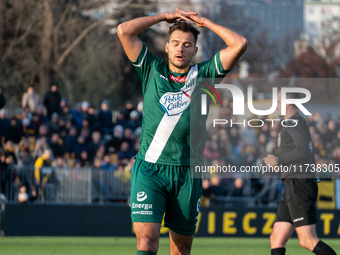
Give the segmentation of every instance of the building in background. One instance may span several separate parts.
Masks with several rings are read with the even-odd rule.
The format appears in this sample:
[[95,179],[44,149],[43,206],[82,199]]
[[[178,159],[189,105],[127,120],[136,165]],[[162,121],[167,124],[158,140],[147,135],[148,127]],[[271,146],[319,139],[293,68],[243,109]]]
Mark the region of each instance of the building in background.
[[305,0],[304,5],[304,31],[305,39],[309,41],[309,43],[315,47],[320,47],[321,43],[326,49],[330,46],[332,42],[336,40],[339,35],[340,23],[339,16],[340,18],[340,0]]

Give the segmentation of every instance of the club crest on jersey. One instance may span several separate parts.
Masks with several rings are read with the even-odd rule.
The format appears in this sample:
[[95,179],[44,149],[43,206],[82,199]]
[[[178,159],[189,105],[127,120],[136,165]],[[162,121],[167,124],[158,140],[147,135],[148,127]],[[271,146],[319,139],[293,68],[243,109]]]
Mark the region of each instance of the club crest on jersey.
[[168,116],[173,116],[181,113],[186,109],[187,109],[190,104],[192,97],[190,96],[192,91],[194,91],[192,87],[185,90],[182,90],[178,92],[168,92],[163,95],[160,99],[159,105],[164,109]]

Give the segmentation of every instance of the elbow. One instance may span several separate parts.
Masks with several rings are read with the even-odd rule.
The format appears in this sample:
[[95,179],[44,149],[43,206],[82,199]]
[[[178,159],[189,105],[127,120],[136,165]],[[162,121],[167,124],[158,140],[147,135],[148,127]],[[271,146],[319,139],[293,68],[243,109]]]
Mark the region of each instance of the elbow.
[[120,39],[124,34],[124,24],[122,23],[118,25],[117,30],[117,34]]
[[239,46],[240,50],[240,51],[242,54],[246,51],[248,46],[248,42],[246,38],[242,37],[240,40]]

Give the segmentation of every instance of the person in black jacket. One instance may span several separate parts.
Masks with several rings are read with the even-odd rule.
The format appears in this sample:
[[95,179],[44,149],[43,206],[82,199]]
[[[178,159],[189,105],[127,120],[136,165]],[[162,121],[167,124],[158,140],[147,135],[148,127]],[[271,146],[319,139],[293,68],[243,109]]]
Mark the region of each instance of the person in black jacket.
[[54,112],[59,113],[60,111],[60,105],[61,97],[59,93],[57,84],[55,83],[53,83],[50,90],[46,94],[43,103],[47,110],[47,114],[49,119],[51,118],[51,116]]
[[6,100],[3,93],[4,91],[3,87],[1,85],[0,87],[0,109],[1,109],[5,106],[6,102]]
[[[293,103],[286,106],[286,115],[284,116],[285,124],[279,136],[278,144],[279,148],[279,156],[269,155],[263,159],[265,164],[272,167],[285,167],[292,170],[287,172],[281,171],[281,178],[283,182],[284,192],[282,199],[279,204],[276,219],[270,239],[272,255],[281,255],[285,254],[285,246],[295,228],[299,239],[300,245],[318,255],[336,255],[333,249],[317,238],[315,223],[317,222],[316,209],[316,201],[318,190],[317,182],[320,179],[315,175],[314,171],[306,171],[306,164],[316,167],[311,138],[308,125],[306,121],[298,112],[298,108]],[[287,93],[286,98],[299,98],[298,93]],[[281,112],[281,91],[278,95],[278,108],[280,114]]]

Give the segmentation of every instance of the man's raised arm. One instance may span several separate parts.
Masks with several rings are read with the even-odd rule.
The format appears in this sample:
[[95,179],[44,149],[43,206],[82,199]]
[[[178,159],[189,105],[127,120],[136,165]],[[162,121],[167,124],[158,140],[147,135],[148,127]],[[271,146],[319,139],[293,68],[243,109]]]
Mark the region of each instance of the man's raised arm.
[[[239,59],[246,50],[247,48],[247,40],[242,36],[238,34],[227,28],[217,24],[206,18],[196,15],[190,15],[190,14],[185,17],[190,19],[199,27],[206,27],[222,38],[225,43],[226,43],[228,47],[220,51],[220,59],[224,70],[229,70],[233,68]],[[182,12],[183,10],[177,9],[178,12]]]
[[191,11],[183,11],[181,12],[176,12],[162,13],[152,16],[148,16],[134,19],[123,23],[118,26],[117,31],[120,40],[127,55],[129,59],[133,62],[137,60],[138,56],[142,49],[142,42],[136,37],[140,32],[148,28],[153,25],[163,21],[167,21],[169,23],[173,23],[180,19],[191,21],[186,16],[194,16],[198,13]]

